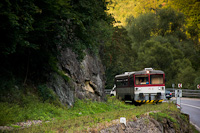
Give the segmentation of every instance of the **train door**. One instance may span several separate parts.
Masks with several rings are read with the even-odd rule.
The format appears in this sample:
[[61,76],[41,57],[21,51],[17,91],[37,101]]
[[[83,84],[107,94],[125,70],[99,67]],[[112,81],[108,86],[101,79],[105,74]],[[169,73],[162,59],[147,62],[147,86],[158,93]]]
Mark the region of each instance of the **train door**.
[[122,77],[116,78],[115,83],[116,81],[116,85],[117,97],[123,100],[127,99],[126,98],[126,96],[129,91],[129,83],[127,75],[126,77]]
[[129,80],[130,91],[131,99],[134,100],[134,79],[133,75],[130,75]]

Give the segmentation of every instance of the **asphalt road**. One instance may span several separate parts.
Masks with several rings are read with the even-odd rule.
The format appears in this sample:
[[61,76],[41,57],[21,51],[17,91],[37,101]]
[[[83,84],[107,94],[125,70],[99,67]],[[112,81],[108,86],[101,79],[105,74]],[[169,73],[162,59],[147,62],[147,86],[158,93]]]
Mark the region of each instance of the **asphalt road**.
[[189,114],[191,123],[195,125],[200,132],[200,99],[185,98],[181,98],[181,107],[182,107],[181,111],[184,113]]

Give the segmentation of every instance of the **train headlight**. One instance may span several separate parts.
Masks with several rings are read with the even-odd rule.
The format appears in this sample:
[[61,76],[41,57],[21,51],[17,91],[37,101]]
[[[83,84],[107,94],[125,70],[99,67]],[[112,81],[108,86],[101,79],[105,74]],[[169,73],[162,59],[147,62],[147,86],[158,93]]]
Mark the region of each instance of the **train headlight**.
[[159,90],[161,90],[161,87],[158,87]]
[[136,91],[140,91],[142,89],[140,88],[135,88]]

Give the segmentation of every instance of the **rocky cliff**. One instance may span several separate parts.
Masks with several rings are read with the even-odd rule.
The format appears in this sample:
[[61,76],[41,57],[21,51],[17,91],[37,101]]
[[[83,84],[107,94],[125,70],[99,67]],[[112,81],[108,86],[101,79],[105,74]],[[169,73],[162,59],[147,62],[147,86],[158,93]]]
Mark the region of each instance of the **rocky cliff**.
[[[180,114],[173,114],[173,119],[174,117],[176,121],[173,122],[173,121],[168,118],[165,118],[157,117],[157,119],[153,118],[149,116],[149,113],[147,113],[138,118],[136,117],[126,123],[126,127],[123,123],[119,123],[119,119],[117,122],[116,120],[112,122],[112,121],[109,123],[114,123],[114,125],[113,125],[101,130],[100,133],[191,133],[198,130],[193,129],[193,126],[190,124],[189,119],[189,115],[181,113],[182,118],[181,119]],[[94,128],[93,130],[95,130]],[[117,123],[119,124],[116,124]]]
[[100,59],[96,56],[88,54],[90,53],[86,51],[85,50],[86,55],[82,61],[81,62],[77,60],[77,56],[71,49],[67,48],[63,50],[62,49],[60,56],[58,57],[59,63],[58,65],[61,72],[68,78],[67,80],[57,73],[53,73],[51,74],[51,78],[48,86],[53,89],[58,96],[62,104],[66,104],[70,106],[72,106],[74,102],[75,98],[81,99],[85,99],[85,98],[94,100],[98,101],[102,101],[103,99],[103,95],[105,83],[104,69]]

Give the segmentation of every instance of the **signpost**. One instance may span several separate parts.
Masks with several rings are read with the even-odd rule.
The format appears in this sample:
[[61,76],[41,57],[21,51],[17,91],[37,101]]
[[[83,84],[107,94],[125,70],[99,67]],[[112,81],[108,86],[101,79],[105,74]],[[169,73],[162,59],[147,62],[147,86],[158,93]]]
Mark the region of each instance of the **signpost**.
[[175,92],[174,91],[175,84],[173,82],[172,86],[173,90],[172,97]]
[[182,83],[178,83],[178,88],[181,88],[177,90],[175,90],[175,91],[176,102],[177,108],[181,109],[181,102],[182,92],[181,87],[182,89]]
[[176,90],[175,91],[176,102],[177,108],[181,109],[181,104],[182,90],[180,89]]

